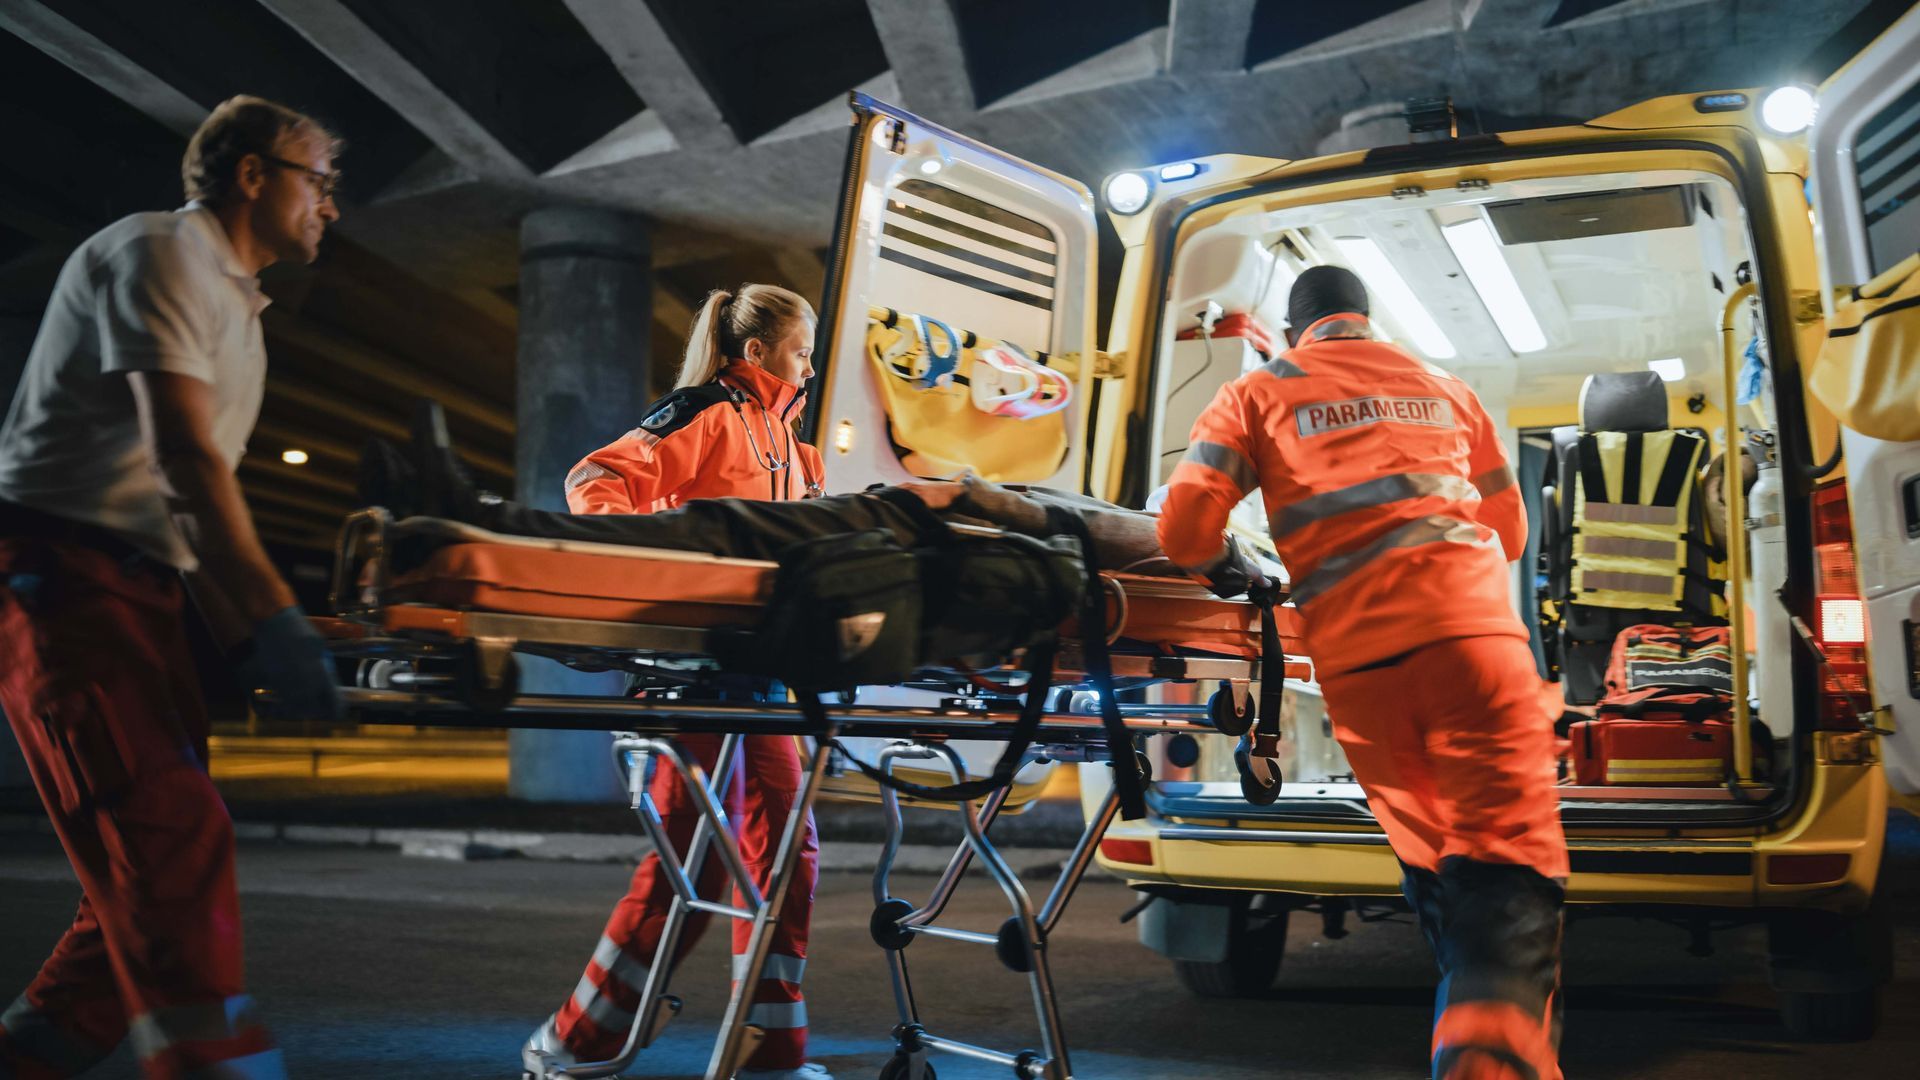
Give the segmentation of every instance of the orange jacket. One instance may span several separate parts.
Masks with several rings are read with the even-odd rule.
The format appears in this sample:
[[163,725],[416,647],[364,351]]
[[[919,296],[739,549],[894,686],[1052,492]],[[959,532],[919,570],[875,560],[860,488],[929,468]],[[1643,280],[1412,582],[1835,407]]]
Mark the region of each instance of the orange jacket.
[[650,406],[640,426],[582,460],[567,474],[567,504],[574,513],[646,513],[673,508],[691,499],[733,497],[778,501],[819,495],[825,471],[818,450],[794,436],[791,423],[804,405],[805,392],[754,364],[733,360],[713,383],[676,390]]
[[1204,573],[1223,556],[1220,534],[1233,507],[1253,488],[1261,489],[1273,541],[1289,573],[1306,640],[1320,673],[1333,674],[1374,663],[1436,641],[1478,635],[1527,636],[1511,602],[1507,563],[1521,555],[1527,535],[1525,511],[1503,444],[1476,396],[1463,382],[1391,345],[1371,340],[1365,318],[1349,314],[1319,320],[1283,356],[1223,387],[1197,421],[1157,523],[1166,556],[1187,569]]

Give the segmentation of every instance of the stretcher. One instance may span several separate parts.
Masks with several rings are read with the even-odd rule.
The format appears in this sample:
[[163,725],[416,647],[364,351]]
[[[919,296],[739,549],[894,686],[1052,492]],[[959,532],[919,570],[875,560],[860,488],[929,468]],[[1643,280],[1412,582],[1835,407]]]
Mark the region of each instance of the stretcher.
[[[981,785],[955,746],[972,740],[1027,742],[1019,764],[1112,761],[1102,710],[1130,690],[1166,681],[1219,680],[1223,687],[1208,705],[1118,705],[1131,757],[1150,734],[1247,732],[1255,712],[1255,684],[1308,676],[1292,611],[1219,599],[1188,579],[1103,572],[1104,625],[1091,643],[1075,621],[1064,627],[1049,685],[1040,693],[1016,656],[989,667],[927,666],[901,685],[930,693],[918,704],[880,704],[846,693],[839,702],[716,699],[718,639],[752,627],[778,564],[688,552],[503,536],[460,523],[417,518],[398,523],[377,507],[349,517],[335,553],[333,617],[317,620],[337,657],[356,661],[355,684],[343,692],[360,721],[414,725],[613,730],[613,755],[641,828],[653,842],[675,895],[655,961],[675,956],[688,913],[702,911],[752,923],[751,942],[704,1075],[728,1080],[764,1034],[745,1022],[815,800],[833,792],[876,800],[885,816],[886,840],[874,881],[873,939],[886,952],[899,1018],[885,1080],[933,1080],[930,1053],[950,1053],[1004,1065],[1018,1079],[1067,1080],[1073,1075],[1045,949],[1120,803],[1112,791],[1090,820],[1046,898],[1038,906],[988,837],[992,823],[1020,793],[1015,783],[954,799],[966,834],[924,904],[893,896],[889,876],[902,836],[899,792],[884,784],[861,787],[846,760],[886,779],[899,771]],[[1008,969],[1026,975],[1038,1020],[1040,1048],[1006,1053],[930,1032],[913,993],[903,950],[923,935],[990,946]],[[796,810],[778,841],[771,879],[763,893],[746,870],[721,802],[740,739],[753,734],[810,739]],[[551,1068],[544,1080],[615,1076],[655,1040],[681,1005],[669,991],[673,964],[654,962],[626,1046],[610,1061]],[[582,670],[625,671],[640,695],[592,697],[522,693],[517,674],[520,655],[546,657]],[[1006,896],[1013,914],[993,930],[956,929],[937,922],[969,866],[977,860]],[[661,767],[677,771],[695,799],[698,823],[685,855],[673,850],[648,784]],[[718,858],[741,903],[700,896],[694,882],[709,856]],[[722,751],[712,776],[675,739],[690,732],[722,735]],[[1279,664],[1263,657],[1263,643],[1279,644]],[[1241,751],[1260,759],[1260,740],[1250,737]]]

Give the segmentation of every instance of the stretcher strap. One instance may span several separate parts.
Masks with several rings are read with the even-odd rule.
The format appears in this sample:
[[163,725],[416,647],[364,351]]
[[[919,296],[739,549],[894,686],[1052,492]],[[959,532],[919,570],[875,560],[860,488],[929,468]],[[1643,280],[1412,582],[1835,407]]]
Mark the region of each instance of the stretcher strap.
[[1261,616],[1261,658],[1259,666],[1261,688],[1254,751],[1259,756],[1273,757],[1277,755],[1277,742],[1281,735],[1280,724],[1284,690],[1284,651],[1279,637],[1275,607],[1276,596],[1270,588],[1257,587],[1249,590],[1249,598],[1259,607]]
[[[855,757],[847,755],[860,771],[878,784],[919,798],[956,801],[980,799],[1013,782],[1038,731],[1051,685],[1058,640],[1056,635],[1048,634],[1028,648],[1026,695],[1014,729],[1000,757],[987,777],[943,786],[922,785],[900,779]],[[823,722],[825,713],[817,695],[810,692],[798,695],[803,712],[817,723]]]
[[1088,675],[1100,707],[1120,815],[1125,820],[1137,820],[1145,817],[1144,786],[1130,733],[1126,727],[1115,698],[1109,653],[1107,649],[1106,590],[1100,577],[1093,540],[1083,516],[1069,509],[1051,504],[1047,508],[1049,528],[1059,534],[1071,536],[1079,541],[1088,580],[1083,596],[1079,627]]

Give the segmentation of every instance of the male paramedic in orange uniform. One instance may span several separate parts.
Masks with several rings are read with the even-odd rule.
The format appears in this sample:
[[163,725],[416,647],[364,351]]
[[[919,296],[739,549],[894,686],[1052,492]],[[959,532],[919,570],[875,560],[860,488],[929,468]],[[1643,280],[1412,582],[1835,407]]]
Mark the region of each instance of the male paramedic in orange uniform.
[[1227,580],[1233,553],[1219,539],[1232,507],[1258,487],[1338,738],[1404,869],[1403,886],[1442,970],[1430,1061],[1435,1078],[1556,1078],[1560,917],[1569,860],[1555,800],[1553,736],[1525,630],[1509,599],[1508,563],[1521,555],[1526,537],[1525,512],[1500,438],[1472,391],[1459,380],[1370,335],[1366,289],[1350,270],[1328,266],[1305,270],[1289,295],[1289,352],[1226,386],[1196,422],[1184,459],[1174,472],[1157,528],[1166,555],[1202,578]]
[[206,772],[208,721],[185,639],[183,580],[248,688],[270,690],[278,716],[330,720],[341,710],[325,648],[259,544],[233,472],[257,418],[266,374],[258,271],[280,260],[313,261],[326,226],[339,217],[331,197],[337,140],[314,121],[265,100],[238,97],[217,107],[190,141],[182,165],[188,204],[180,210],[127,216],[79,245],[61,272],[0,437],[0,701],[84,893],[75,920],[26,991],[0,1014],[0,1077],[34,1080],[83,1073],[129,1035],[147,1077],[284,1078],[282,1061],[244,988],[232,823]]

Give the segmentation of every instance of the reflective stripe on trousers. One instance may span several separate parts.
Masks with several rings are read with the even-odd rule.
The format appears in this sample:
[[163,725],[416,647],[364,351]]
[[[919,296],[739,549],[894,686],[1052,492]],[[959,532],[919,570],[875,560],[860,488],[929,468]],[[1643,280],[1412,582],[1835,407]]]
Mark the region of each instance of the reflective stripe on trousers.
[[161,1007],[136,1017],[130,1022],[129,1033],[138,1057],[145,1059],[163,1053],[178,1043],[219,1041],[233,1038],[259,1023],[254,1002],[250,995],[237,995],[218,1002]]
[[1292,598],[1297,605],[1305,604],[1339,585],[1349,577],[1389,551],[1440,542],[1477,546],[1485,542],[1480,527],[1458,519],[1441,515],[1431,515],[1403,525],[1359,550],[1330,556],[1322,560],[1314,571],[1293,585]]

